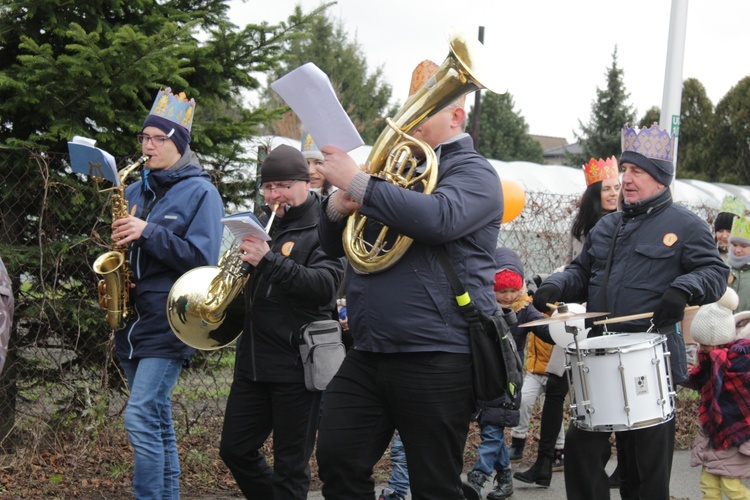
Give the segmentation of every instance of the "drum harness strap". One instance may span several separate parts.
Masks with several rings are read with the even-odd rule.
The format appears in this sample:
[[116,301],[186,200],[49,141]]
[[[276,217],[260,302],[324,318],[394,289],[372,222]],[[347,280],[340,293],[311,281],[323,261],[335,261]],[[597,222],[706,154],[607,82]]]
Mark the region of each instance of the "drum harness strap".
[[607,310],[607,291],[611,270],[612,263],[616,244],[616,241],[622,226],[623,226],[623,217],[621,217],[615,229],[610,247],[607,258],[607,261],[605,267],[605,274],[603,280],[603,286],[602,284],[604,302],[603,305],[604,306],[602,310]]

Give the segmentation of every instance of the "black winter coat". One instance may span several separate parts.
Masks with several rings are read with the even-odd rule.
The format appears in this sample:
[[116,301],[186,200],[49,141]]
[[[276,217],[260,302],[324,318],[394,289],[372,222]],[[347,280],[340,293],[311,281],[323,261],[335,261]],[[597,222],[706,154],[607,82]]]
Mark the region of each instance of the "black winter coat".
[[239,341],[236,369],[249,375],[252,380],[271,382],[304,382],[303,370],[297,342],[301,327],[313,321],[337,318],[336,307],[336,296],[343,272],[343,259],[327,256],[320,247],[317,226],[320,210],[320,199],[316,193],[311,193],[306,202],[300,206],[287,208],[284,218],[276,218],[270,230],[271,250],[251,273],[244,292],[246,313],[243,333]]

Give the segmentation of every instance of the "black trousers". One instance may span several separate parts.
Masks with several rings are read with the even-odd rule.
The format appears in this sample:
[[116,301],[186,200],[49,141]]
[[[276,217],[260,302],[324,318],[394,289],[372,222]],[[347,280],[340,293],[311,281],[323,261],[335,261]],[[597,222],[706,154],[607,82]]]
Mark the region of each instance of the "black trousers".
[[567,376],[567,372],[562,376],[558,376],[553,374],[549,374],[545,391],[545,398],[542,409],[540,428],[540,437],[538,449],[538,456],[541,457],[545,456],[551,459],[554,457],[554,447],[563,421],[564,405],[569,388]]
[[[321,393],[308,391],[303,383],[281,383],[253,382],[237,371],[231,388],[225,415],[220,445],[220,456],[232,473],[241,491],[247,499],[268,500],[305,500],[308,495],[310,480],[309,461],[314,448],[320,403]],[[270,467],[260,449],[272,431],[274,467]]]
[[[623,472],[624,481],[621,488],[621,496],[630,500],[669,500],[669,487],[674,446],[675,423],[674,418],[668,422],[648,428],[617,432],[618,444],[618,458],[623,462],[618,464]],[[611,455],[610,432],[593,432],[579,429],[572,423],[566,435],[565,452],[565,483],[568,500],[605,500],[610,498],[608,479],[605,466]]]
[[326,390],[326,401],[318,437],[317,456],[320,477],[324,483],[322,493],[327,500],[373,500],[374,494],[373,467],[383,455],[393,435],[397,428],[404,446],[409,474],[412,498],[416,500],[463,500],[460,476],[463,464],[463,454],[471,416],[474,407],[470,355],[435,352],[395,354],[381,354],[350,350],[340,369]]

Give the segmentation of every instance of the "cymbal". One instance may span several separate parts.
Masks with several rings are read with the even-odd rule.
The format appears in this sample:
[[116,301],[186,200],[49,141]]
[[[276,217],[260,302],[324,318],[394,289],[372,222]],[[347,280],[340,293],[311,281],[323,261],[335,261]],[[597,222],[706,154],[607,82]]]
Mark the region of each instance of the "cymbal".
[[609,312],[588,312],[584,313],[558,313],[551,317],[537,320],[518,325],[520,327],[529,327],[546,325],[583,319],[600,317],[609,315]]

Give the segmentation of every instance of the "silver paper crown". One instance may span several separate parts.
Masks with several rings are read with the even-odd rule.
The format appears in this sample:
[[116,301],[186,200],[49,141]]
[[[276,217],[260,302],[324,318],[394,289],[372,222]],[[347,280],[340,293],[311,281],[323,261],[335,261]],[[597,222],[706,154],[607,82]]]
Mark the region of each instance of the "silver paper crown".
[[622,152],[629,151],[638,153],[648,158],[660,160],[669,162],[673,162],[674,152],[674,139],[667,131],[660,129],[655,122],[651,127],[644,129],[640,129],[636,127],[631,128],[627,123],[622,130]]

